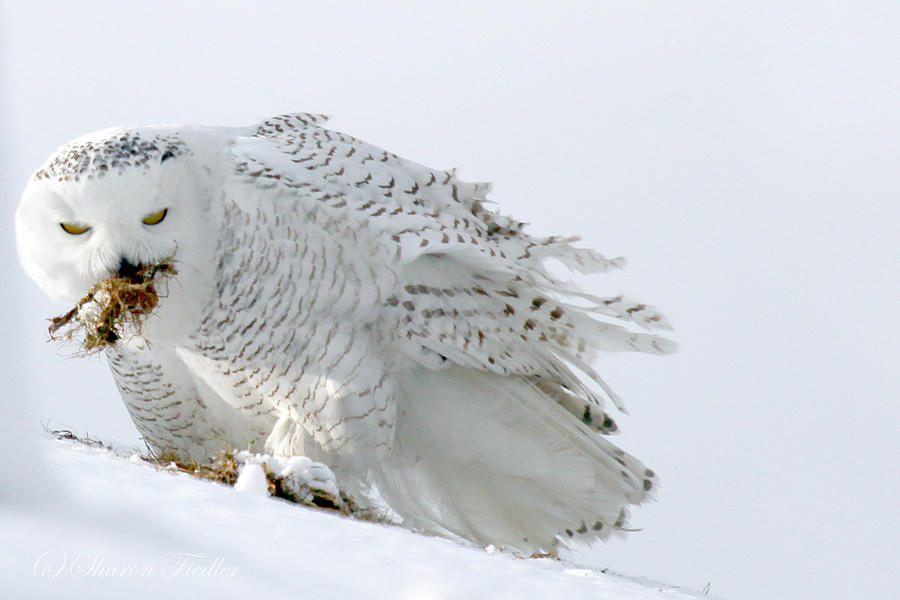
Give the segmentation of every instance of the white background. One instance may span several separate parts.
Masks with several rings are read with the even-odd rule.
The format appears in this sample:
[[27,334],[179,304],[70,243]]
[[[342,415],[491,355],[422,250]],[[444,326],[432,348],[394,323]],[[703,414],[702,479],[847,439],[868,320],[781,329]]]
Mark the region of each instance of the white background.
[[4,2],[2,10],[2,109],[0,319],[3,435],[13,452],[22,433],[39,435],[42,422],[130,445],[137,439],[101,359],[70,360],[45,342],[45,319],[68,308],[47,300],[16,264],[12,216],[28,176],[56,147],[74,136],[108,126],[180,123],[243,125],[288,110],[333,114],[332,126],[431,167],[459,166],[462,179],[493,181],[499,209],[532,223],[531,232],[581,234],[586,246],[631,260],[627,271],[591,279],[590,290],[604,295],[626,291],[665,309],[683,349],[676,357],[613,356],[596,365],[631,407],[618,442],[661,474],[660,502],[636,511],[634,522],[645,530],[577,555],[582,562],[696,588],[732,598],[889,598],[900,554],[897,501],[900,415],[898,386],[900,270],[900,4],[893,2],[822,2],[245,2]]

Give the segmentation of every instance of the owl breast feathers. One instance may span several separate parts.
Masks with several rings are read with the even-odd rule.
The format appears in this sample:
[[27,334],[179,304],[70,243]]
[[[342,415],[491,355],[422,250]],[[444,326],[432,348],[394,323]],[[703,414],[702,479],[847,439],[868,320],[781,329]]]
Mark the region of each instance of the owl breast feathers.
[[135,335],[121,339],[106,351],[114,378],[137,429],[153,449],[205,462],[226,445],[286,456],[304,455],[329,464],[349,494],[388,505],[408,527],[525,552],[552,552],[571,537],[590,541],[625,529],[629,505],[645,502],[658,487],[654,473],[604,438],[617,429],[603,402],[622,404],[591,366],[600,351],[672,352],[675,344],[644,330],[669,327],[657,309],[622,296],[595,297],[557,279],[544,266],[549,258],[581,273],[603,272],[624,263],[572,245],[573,238],[529,236],[521,223],[487,208],[488,184],[460,182],[452,171],[434,171],[347,135],[323,128],[323,116],[291,113],[248,128],[161,127],[108,129],[63,145],[37,172],[25,190],[16,221],[20,257],[27,272],[52,296],[72,303],[110,274],[173,257],[178,273],[167,281],[158,306]]

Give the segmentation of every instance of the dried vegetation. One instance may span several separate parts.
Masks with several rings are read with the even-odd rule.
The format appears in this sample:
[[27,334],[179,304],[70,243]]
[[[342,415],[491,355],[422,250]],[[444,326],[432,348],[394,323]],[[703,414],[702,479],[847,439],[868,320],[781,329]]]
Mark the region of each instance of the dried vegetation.
[[162,278],[178,274],[170,258],[155,264],[144,266],[127,275],[117,274],[99,282],[66,314],[50,319],[49,333],[52,340],[80,340],[81,353],[87,355],[95,353],[116,342],[124,336],[127,328],[139,334],[142,320],[154,310],[160,297],[157,286]]

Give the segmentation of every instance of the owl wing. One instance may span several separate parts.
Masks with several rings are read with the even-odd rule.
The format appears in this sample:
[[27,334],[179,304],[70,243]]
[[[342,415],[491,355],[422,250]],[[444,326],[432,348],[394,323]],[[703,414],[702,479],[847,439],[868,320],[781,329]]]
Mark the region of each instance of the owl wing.
[[[274,320],[281,324],[273,333],[278,364],[291,363],[304,355],[301,371],[315,378],[335,379],[342,387],[336,394],[322,386],[322,398],[311,404],[295,397],[279,398],[289,384],[284,379],[251,371],[279,411],[291,406],[318,442],[332,448],[350,438],[388,446],[393,422],[392,373],[398,354],[435,370],[453,364],[488,372],[529,378],[549,396],[590,425],[609,432],[615,427],[601,409],[602,396],[585,384],[575,371],[585,373],[618,404],[622,404],[589,364],[599,350],[632,350],[654,353],[671,353],[675,344],[653,334],[633,331],[611,320],[636,324],[647,329],[669,326],[657,309],[622,297],[600,298],[585,294],[553,277],[543,263],[552,258],[583,274],[621,267],[624,262],[571,246],[572,238],[536,238],[526,234],[522,223],[487,209],[488,184],[461,182],[452,171],[437,171],[417,164],[348,135],[323,128],[322,115],[296,114],[273,117],[234,144],[231,154],[236,166],[235,187],[231,188],[226,243],[220,254],[223,290],[224,310],[210,320],[217,328],[230,311],[239,316],[241,330]],[[345,340],[339,351],[330,344],[306,339],[294,349],[283,338],[293,338],[310,329],[310,320],[320,324],[319,337]],[[309,349],[318,347],[345,362],[316,362]],[[280,305],[300,302],[297,312],[269,310],[263,296]],[[286,272],[267,275],[270,264],[287,264]]]

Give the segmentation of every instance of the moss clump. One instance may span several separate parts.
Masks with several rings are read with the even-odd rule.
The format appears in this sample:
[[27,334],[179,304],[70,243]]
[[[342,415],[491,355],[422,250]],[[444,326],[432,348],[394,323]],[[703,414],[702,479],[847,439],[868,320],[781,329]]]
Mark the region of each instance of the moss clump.
[[94,353],[116,343],[123,335],[123,330],[130,325],[139,334],[142,319],[153,311],[160,300],[156,285],[160,278],[178,274],[170,258],[158,263],[141,267],[131,274],[110,276],[94,285],[72,310],[63,315],[50,319],[49,333],[52,340],[68,340],[82,336],[81,344],[84,355]]
[[236,483],[240,470],[240,466],[236,459],[235,452],[230,446],[226,446],[210,464],[202,464],[195,461],[184,462],[177,455],[170,453],[164,453],[155,457],[142,457],[143,460],[158,467],[188,474],[200,478],[231,485]]

